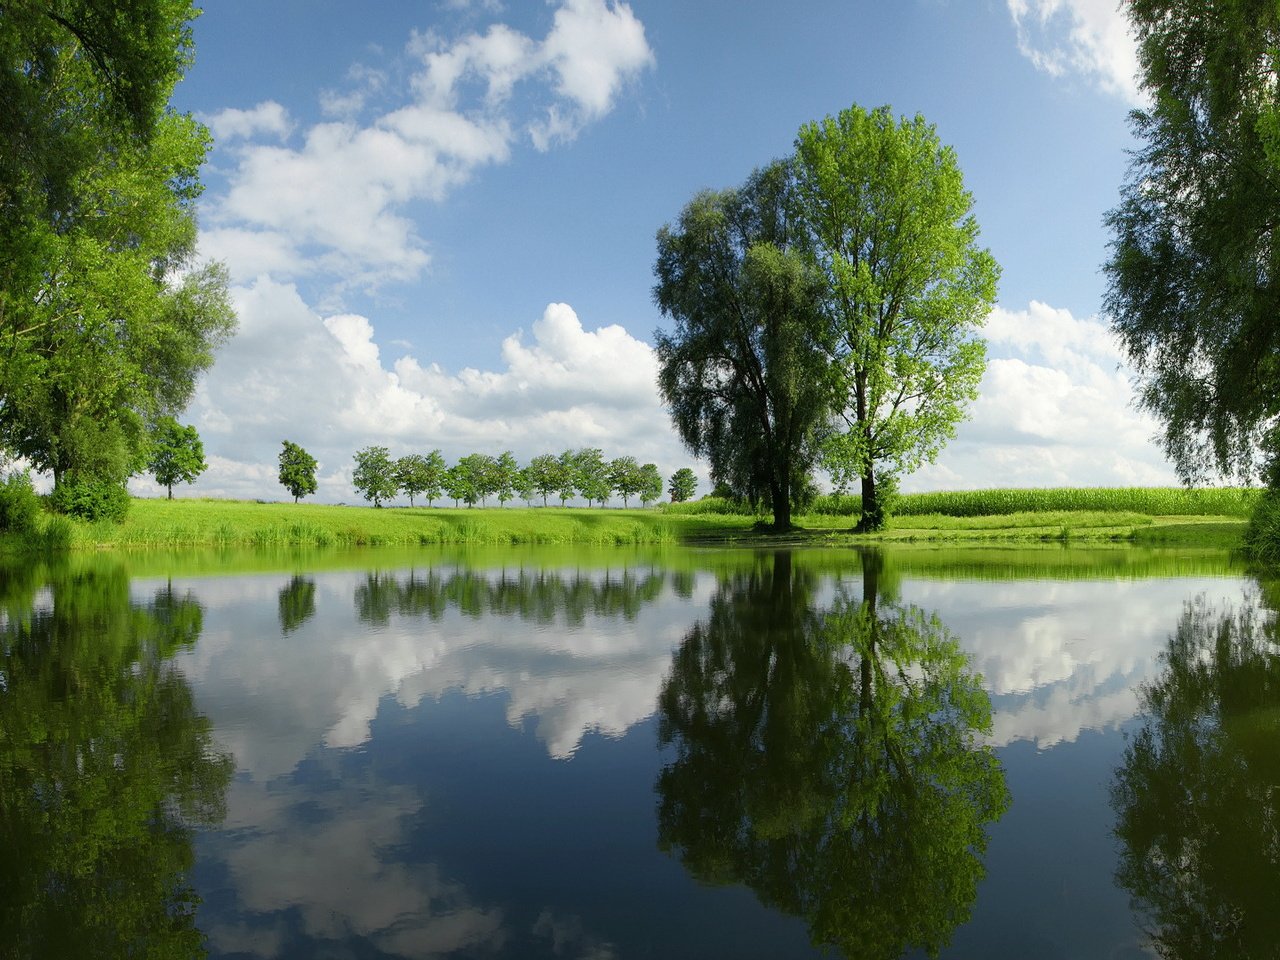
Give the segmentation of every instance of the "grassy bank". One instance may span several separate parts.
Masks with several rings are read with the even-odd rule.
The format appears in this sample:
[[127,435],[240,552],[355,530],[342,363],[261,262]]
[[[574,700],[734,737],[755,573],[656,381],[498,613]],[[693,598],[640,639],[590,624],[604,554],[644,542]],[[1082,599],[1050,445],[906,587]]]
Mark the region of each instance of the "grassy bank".
[[1238,490],[1189,491],[1145,488],[1125,490],[1071,490],[981,491],[903,496],[887,531],[861,537],[849,533],[858,509],[851,498],[820,498],[814,509],[796,518],[798,531],[779,535],[758,529],[763,517],[721,500],[709,499],[657,509],[517,508],[466,509],[384,508],[198,499],[135,499],[124,524],[86,524],[48,516],[42,519],[44,533],[23,541],[11,537],[0,544],[10,553],[32,546],[73,549],[295,547],[421,546],[438,544],[615,546],[693,543],[754,545],[825,544],[836,546],[872,542],[1132,542],[1145,545],[1237,547],[1255,493]]

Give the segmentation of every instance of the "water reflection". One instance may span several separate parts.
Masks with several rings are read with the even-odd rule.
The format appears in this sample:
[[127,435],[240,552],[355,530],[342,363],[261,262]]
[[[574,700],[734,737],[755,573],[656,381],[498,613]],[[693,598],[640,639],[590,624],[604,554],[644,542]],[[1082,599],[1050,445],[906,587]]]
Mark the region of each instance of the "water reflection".
[[1228,957],[1274,957],[1280,938],[1280,917],[1274,897],[1280,888],[1280,653],[1275,614],[1249,599],[1235,609],[1221,610],[1201,598],[1187,604],[1163,655],[1163,673],[1143,689],[1144,724],[1129,744],[1111,791],[1122,851],[1116,879],[1130,891],[1160,955],[1171,958]]
[[567,574],[534,568],[500,572],[496,577],[468,569],[443,572],[438,570],[412,571],[404,578],[382,572],[370,573],[354,592],[359,621],[379,626],[389,623],[393,611],[402,616],[440,619],[451,605],[468,617],[497,616],[510,617],[545,626],[561,620],[568,626],[581,627],[590,615],[634,621],[641,608],[659,598],[666,579],[665,571],[653,570],[606,571],[601,579],[580,571]]
[[314,616],[316,611],[316,583],[312,578],[295,575],[285,587],[280,590],[278,601],[278,608],[281,632],[286,635],[292,632]]
[[192,827],[219,822],[224,814],[224,795],[232,770],[231,758],[213,750],[208,720],[195,708],[192,689],[170,660],[179,649],[191,647],[202,632],[202,608],[192,597],[162,586],[145,604],[130,601],[128,577],[120,567],[97,566],[74,570],[64,563],[49,572],[35,567],[0,572],[0,849],[0,955],[19,957],[203,957],[203,937],[194,924],[199,899],[186,877],[193,863]]
[[1008,795],[999,765],[981,739],[991,726],[991,705],[956,640],[938,619],[915,607],[893,603],[881,553],[864,554],[863,592],[859,601],[838,592],[829,609],[816,607],[817,578],[781,551],[723,582],[706,620],[687,632],[660,696],[660,741],[676,753],[657,778],[659,846],[676,854],[697,878],[707,883],[746,883],[768,905],[805,918],[815,944],[834,945],[851,958],[890,958],[912,947],[935,953],[948,943],[954,928],[968,917],[982,873],[988,826],[1007,809]]

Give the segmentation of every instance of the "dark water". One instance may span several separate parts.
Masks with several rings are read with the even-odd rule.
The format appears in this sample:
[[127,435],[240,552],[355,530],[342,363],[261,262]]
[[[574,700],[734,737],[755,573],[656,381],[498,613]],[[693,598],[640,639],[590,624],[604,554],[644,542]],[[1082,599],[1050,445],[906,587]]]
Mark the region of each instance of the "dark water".
[[0,572],[0,958],[19,957],[899,957],[1275,957],[1280,934],[1280,659],[1270,585],[1246,577],[1221,556],[1111,551],[668,552],[415,554],[192,560],[85,558]]

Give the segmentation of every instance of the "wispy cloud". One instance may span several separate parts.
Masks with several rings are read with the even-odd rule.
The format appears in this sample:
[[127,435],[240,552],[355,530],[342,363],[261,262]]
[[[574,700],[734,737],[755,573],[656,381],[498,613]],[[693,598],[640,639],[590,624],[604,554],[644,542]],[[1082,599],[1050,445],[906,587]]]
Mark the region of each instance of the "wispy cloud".
[[1138,82],[1138,66],[1136,46],[1127,21],[1116,0],[1006,0],[1016,29],[1019,49],[1038,68],[1054,76],[1076,75],[1132,105],[1141,105],[1143,98]]

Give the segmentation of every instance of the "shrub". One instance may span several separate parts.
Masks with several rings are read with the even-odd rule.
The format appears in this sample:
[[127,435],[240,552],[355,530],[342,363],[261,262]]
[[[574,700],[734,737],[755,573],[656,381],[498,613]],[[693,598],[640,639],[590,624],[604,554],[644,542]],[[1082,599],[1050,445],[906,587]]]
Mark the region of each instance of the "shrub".
[[27,534],[35,532],[42,507],[39,496],[35,491],[29,473],[25,471],[10,473],[0,485],[0,531]]
[[1280,490],[1267,490],[1257,501],[1250,516],[1244,537],[1245,548],[1253,559],[1269,566],[1280,565]]
[[127,490],[122,484],[106,480],[72,477],[62,479],[56,486],[50,498],[50,504],[57,512],[92,522],[104,521],[123,522],[130,506],[131,500]]

